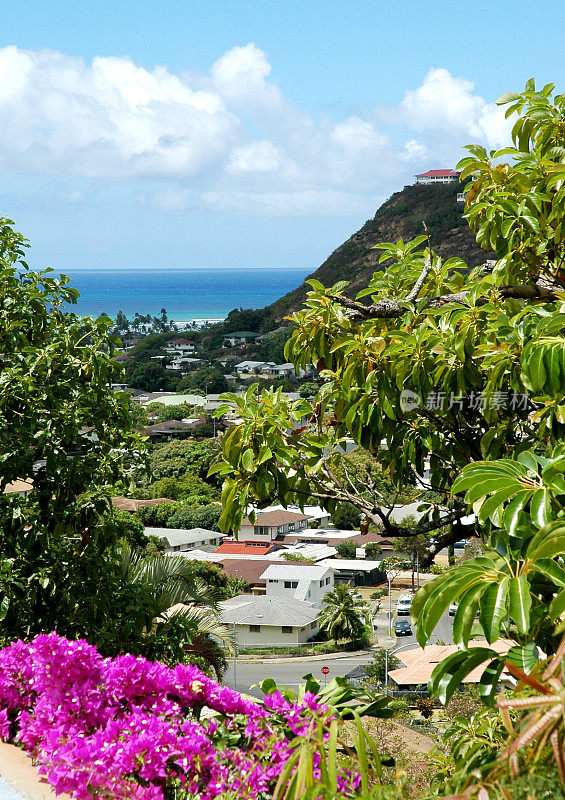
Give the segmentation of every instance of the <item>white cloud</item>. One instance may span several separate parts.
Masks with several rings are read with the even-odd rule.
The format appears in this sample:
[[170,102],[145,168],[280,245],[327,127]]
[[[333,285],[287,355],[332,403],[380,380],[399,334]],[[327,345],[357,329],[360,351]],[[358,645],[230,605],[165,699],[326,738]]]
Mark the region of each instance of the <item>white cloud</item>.
[[[454,167],[466,142],[477,140],[497,148],[508,141],[509,124],[499,109],[474,93],[473,83],[442,68],[431,69],[418,88],[408,90],[395,109],[374,107],[342,119],[313,120],[309,113],[290,104],[273,80],[267,54],[253,43],[228,50],[213,63],[208,73],[174,73],[162,65],[149,70],[128,58],[96,57],[91,63],[53,51],[23,51],[11,46],[0,49],[0,114],[9,123],[0,126],[0,172],[33,176],[49,175],[103,187],[108,182],[148,181],[152,186],[141,191],[134,182],[129,190],[136,201],[162,210],[179,211],[195,207],[255,214],[317,214],[372,213],[377,201],[411,180],[411,173],[439,166]],[[67,202],[78,203],[91,192],[75,184]]]
[[277,149],[268,141],[259,141],[235,148],[231,153],[226,167],[226,171],[231,174],[236,175],[240,173],[251,173],[274,172],[281,164],[281,160]]

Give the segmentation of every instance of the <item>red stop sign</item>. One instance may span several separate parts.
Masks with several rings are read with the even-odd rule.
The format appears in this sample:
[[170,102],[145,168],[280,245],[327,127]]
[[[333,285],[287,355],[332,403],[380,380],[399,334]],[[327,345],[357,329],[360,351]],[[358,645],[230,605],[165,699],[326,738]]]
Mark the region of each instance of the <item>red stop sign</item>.
[[329,667],[325,666],[324,665],[321,669],[321,672],[325,675],[329,674],[330,670]]

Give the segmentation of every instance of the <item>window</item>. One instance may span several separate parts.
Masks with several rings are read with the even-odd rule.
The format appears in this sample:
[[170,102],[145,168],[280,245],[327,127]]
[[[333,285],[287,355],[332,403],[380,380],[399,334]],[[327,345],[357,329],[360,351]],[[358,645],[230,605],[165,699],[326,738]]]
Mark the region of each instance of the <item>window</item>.
[[320,580],[319,584],[320,588],[324,586],[324,580],[322,580],[324,579]]
[[326,578],[326,582],[325,580],[326,585],[329,585],[330,583],[330,577]]
[[299,528],[305,528],[306,526],[306,520],[303,520],[299,521]]
[[310,624],[310,628],[312,629],[316,628],[317,625],[316,621],[315,621]]
[[277,534],[283,534],[284,532],[284,526],[277,526]]
[[281,629],[282,633],[285,634],[292,633],[293,631],[293,630],[292,626],[282,626]]
[[289,531],[294,531],[295,529],[295,524],[294,522],[290,522],[288,526]]
[[299,582],[295,581],[284,581],[284,588],[289,589],[293,589],[297,588]]
[[257,535],[268,535],[269,533],[269,528],[265,526],[254,526],[254,533]]
[[261,626],[259,625],[249,625],[249,628],[250,632],[260,632],[261,630]]

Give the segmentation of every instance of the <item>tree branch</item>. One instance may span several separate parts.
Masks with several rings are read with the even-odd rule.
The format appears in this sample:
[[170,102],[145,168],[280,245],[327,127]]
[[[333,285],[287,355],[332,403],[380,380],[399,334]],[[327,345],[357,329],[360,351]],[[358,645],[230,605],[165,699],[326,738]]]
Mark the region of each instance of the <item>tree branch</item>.
[[[414,290],[421,287],[420,281],[425,279],[425,268],[420,277],[408,296],[403,300],[385,298],[372,305],[367,306],[340,295],[328,293],[327,297],[342,306],[349,309],[353,312],[350,317],[358,320],[379,319],[391,319],[401,317],[405,310],[404,303],[420,304],[420,310],[440,308],[445,305],[452,303],[466,305],[466,300],[469,289],[456,293],[433,297],[423,298],[419,300],[415,299]],[[552,302],[557,298],[553,289],[537,284],[502,286],[497,290],[502,299],[513,299],[536,300],[542,302]],[[479,298],[476,305],[483,305],[489,301],[485,298]]]

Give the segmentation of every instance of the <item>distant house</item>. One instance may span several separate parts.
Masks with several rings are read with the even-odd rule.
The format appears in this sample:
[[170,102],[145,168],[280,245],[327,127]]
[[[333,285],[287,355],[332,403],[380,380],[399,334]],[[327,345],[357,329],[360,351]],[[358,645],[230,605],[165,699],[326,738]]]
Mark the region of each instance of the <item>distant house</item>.
[[179,338],[168,339],[165,347],[163,348],[166,353],[170,354],[174,354],[178,353],[182,356],[188,355],[195,352],[196,348],[192,342]]
[[334,571],[330,566],[322,565],[286,562],[284,563],[270,564],[261,577],[266,580],[266,593],[268,597],[292,597],[298,600],[311,602],[321,609],[323,595],[327,592],[332,590],[334,585]]
[[188,436],[193,430],[206,422],[205,418],[193,420],[189,422],[185,422],[174,420],[170,420],[150,425],[140,431],[141,435],[148,437],[154,441],[170,441],[176,438],[182,438]]
[[154,536],[162,540],[165,544],[166,548],[166,552],[171,554],[206,547],[215,548],[219,546],[225,537],[225,534],[201,528],[185,529],[173,529],[146,527],[144,533],[148,536]]
[[179,357],[172,360],[171,363],[166,365],[166,369],[171,370],[186,372],[190,369],[198,364],[203,363],[201,359],[189,357]]
[[[263,362],[247,360],[237,364],[234,368],[234,373],[241,377],[254,374],[269,378],[289,378],[298,376],[292,363],[277,364],[274,362]],[[300,369],[298,374],[301,378],[305,374],[304,370]]]
[[448,183],[457,182],[459,179],[460,172],[452,169],[438,169],[436,170],[430,170],[425,173],[417,174],[415,177],[415,184],[423,184]]
[[226,540],[218,547],[215,553],[224,556],[241,556],[254,558],[259,557],[264,557],[279,550],[279,546],[271,543],[257,542],[240,542],[232,540]]
[[240,541],[258,541],[269,542],[274,540],[278,536],[305,529],[308,523],[308,517],[300,512],[292,512],[284,510],[277,510],[273,511],[260,511],[256,512],[256,521],[253,525],[247,516],[243,519],[241,530],[238,537]]
[[246,595],[240,595],[220,602],[220,613],[222,622],[235,631],[238,647],[283,647],[304,643],[318,633],[318,610],[310,603],[297,600],[291,597],[277,597]]
[[228,334],[224,336],[224,343],[228,343],[232,346],[244,345],[253,342],[257,339],[258,334],[254,332],[246,331],[237,331]]

